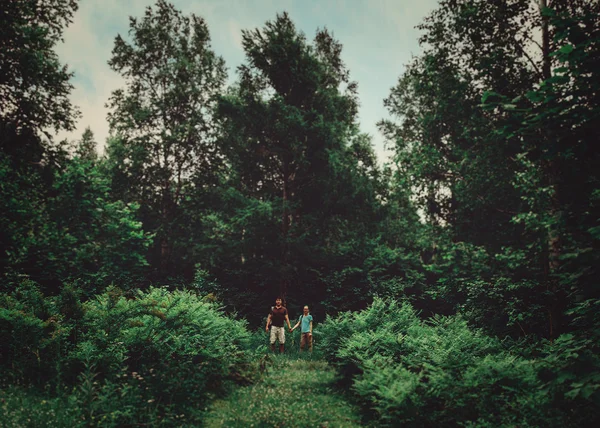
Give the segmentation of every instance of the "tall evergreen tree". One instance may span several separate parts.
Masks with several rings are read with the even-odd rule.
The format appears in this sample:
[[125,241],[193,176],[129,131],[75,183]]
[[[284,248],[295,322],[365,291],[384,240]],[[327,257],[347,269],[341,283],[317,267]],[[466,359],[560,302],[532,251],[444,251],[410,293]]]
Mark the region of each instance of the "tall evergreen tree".
[[[278,285],[259,280],[266,289],[286,295],[314,292],[323,297],[323,289],[318,286],[319,278],[313,274],[332,262],[335,247],[351,234],[352,226],[366,231],[376,211],[375,193],[377,168],[369,140],[357,132],[357,101],[356,84],[349,79],[349,73],[341,59],[341,45],[325,30],[319,30],[311,45],[285,12],[259,30],[243,31],[243,44],[248,61],[239,68],[240,80],[238,86],[222,99],[219,112],[224,132],[225,153],[231,165],[231,181],[244,197],[268,208],[271,217],[264,225],[268,231],[254,229],[254,233],[263,233],[271,240],[260,255],[252,250],[251,258],[258,257],[278,278]],[[253,239],[249,228],[244,227],[243,240]],[[301,288],[302,283],[312,283],[312,287]]]
[[92,162],[98,160],[97,145],[93,133],[89,127],[87,127],[82,135],[81,139],[77,143],[75,154],[82,159]]

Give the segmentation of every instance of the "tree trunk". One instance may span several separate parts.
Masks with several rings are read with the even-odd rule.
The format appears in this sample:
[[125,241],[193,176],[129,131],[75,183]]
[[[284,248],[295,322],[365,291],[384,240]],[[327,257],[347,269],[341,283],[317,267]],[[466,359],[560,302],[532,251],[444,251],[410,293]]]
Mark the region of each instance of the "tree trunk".
[[[542,71],[544,80],[551,78],[551,68],[550,47],[550,43],[549,24],[547,16],[542,16],[542,59],[543,57]],[[548,5],[546,0],[540,0],[539,7],[540,5],[540,15],[544,10]]]
[[288,205],[289,195],[289,162],[284,154],[283,165],[283,178],[282,201],[283,205],[282,210],[282,251],[281,268],[280,291],[280,295],[284,300],[288,290],[289,281],[288,274],[288,254],[289,250],[288,245],[289,221]]
[[160,275],[164,278],[166,278],[168,274],[170,253],[169,230],[169,226],[171,218],[171,202],[169,181],[167,180],[164,184],[162,202],[161,236],[160,269]]
[[169,243],[166,236],[163,235],[161,239],[161,243],[160,266],[160,272],[162,277],[166,277],[168,273],[168,269],[169,247]]
[[[550,159],[541,163],[546,183],[552,190],[548,215],[553,221],[548,229],[546,239],[546,250],[544,256],[544,269],[546,286],[547,290],[552,292],[553,297],[548,310],[548,331],[550,340],[560,333],[557,329],[564,305],[559,296],[559,287],[555,276],[560,264],[560,241],[559,224],[560,202],[557,189],[558,173],[556,166],[556,159]],[[542,16],[542,71],[544,81],[552,77],[550,49],[550,38],[549,20],[547,16]],[[548,147],[553,144],[557,144],[546,131],[543,130],[542,142]],[[540,15],[548,5],[548,0],[539,0]]]

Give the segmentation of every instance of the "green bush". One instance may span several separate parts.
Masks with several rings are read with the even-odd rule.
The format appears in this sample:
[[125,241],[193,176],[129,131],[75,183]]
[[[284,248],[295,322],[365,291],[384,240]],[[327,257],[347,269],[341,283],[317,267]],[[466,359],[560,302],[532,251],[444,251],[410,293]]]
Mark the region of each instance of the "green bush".
[[484,335],[481,331],[470,328],[465,320],[458,317],[435,317],[427,321],[421,321],[409,304],[375,299],[371,307],[359,313],[343,314],[328,320],[318,328],[324,342],[330,344],[332,350],[324,355],[338,365],[343,375],[352,380],[352,388],[363,405],[372,412],[378,424],[392,426],[407,424],[411,426],[536,426],[552,424],[556,413],[551,411],[551,399],[543,390],[543,384],[538,375],[539,368],[535,361],[509,354],[498,340]]
[[314,335],[319,338],[320,346],[325,357],[331,361],[342,361],[342,365],[352,360],[343,348],[352,336],[357,340],[362,340],[362,333],[372,332],[379,328],[397,330],[406,328],[417,318],[415,312],[411,306],[407,304],[402,305],[394,300],[386,301],[376,297],[368,310],[353,313],[349,312],[341,313],[334,317],[327,317],[324,323],[320,324]]
[[541,357],[539,363],[541,376],[545,381],[544,390],[553,400],[553,406],[569,417],[574,426],[588,426],[597,425],[600,419],[600,299],[587,299],[574,306],[567,314],[573,318],[573,332],[563,334],[553,341],[545,341],[537,351]]
[[0,294],[0,367],[6,380],[21,383],[34,383],[38,384],[55,380],[62,360],[68,349],[68,340],[71,330],[70,326],[64,324],[63,319],[57,308],[55,299],[48,299],[44,297],[39,288],[34,282],[26,279],[17,285],[12,293]]
[[246,348],[250,337],[244,322],[224,317],[215,304],[205,301],[189,291],[178,291],[170,292],[162,288],[152,288],[146,292],[138,291],[134,299],[128,299],[118,293],[117,289],[111,289],[85,304],[82,339],[73,353],[71,358],[84,364],[93,364],[99,375],[112,381],[129,377],[128,382],[135,378],[135,386],[148,391],[147,398],[166,403],[185,400],[192,396],[199,403],[208,396],[210,391],[218,391],[224,379],[238,379],[244,376],[243,368],[247,366]]
[[515,280],[504,277],[496,277],[489,279],[475,278],[458,278],[442,278],[426,293],[432,298],[450,305],[453,312],[458,312],[474,326],[484,329],[491,334],[500,336],[509,335],[515,337],[533,334],[540,336],[547,334],[547,312],[546,308],[549,304],[550,295],[539,281],[523,280]]
[[253,356],[262,349],[250,349],[251,337],[244,322],[224,316],[217,304],[190,291],[169,291],[161,287],[127,294],[114,287],[82,304],[79,299],[80,291],[67,285],[58,297],[45,297],[34,283],[25,280],[13,293],[0,295],[0,335],[4,381],[10,384],[35,384],[46,388],[16,388],[6,397],[2,417],[14,425],[26,424],[29,405],[18,404],[26,402],[52,402],[54,411],[60,403],[65,406],[65,412],[51,412],[47,405],[32,404],[41,424],[51,426],[76,425],[73,420],[85,425],[118,426],[166,421],[171,425],[199,424],[206,401],[227,391],[229,385],[248,382],[254,375]]

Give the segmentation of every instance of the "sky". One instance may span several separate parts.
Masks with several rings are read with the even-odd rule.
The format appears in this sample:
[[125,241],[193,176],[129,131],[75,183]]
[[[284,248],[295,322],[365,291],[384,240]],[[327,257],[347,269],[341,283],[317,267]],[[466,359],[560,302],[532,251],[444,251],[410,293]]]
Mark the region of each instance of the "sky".
[[[227,65],[229,84],[237,80],[237,67],[245,62],[241,41],[241,30],[262,28],[266,21],[275,19],[277,13],[287,11],[298,29],[311,41],[319,28],[327,28],[343,46],[342,57],[350,72],[351,80],[357,81],[360,104],[359,117],[361,131],[371,135],[375,151],[381,164],[390,153],[384,149],[384,140],[375,123],[389,116],[383,102],[411,59],[422,52],[417,41],[421,33],[415,27],[437,6],[437,0],[199,0],[170,0],[176,8],[187,14],[193,13],[204,18],[208,24],[214,52],[223,57]],[[129,30],[129,16],[141,17],[147,7],[155,4],[155,0],[82,0],[73,22],[65,31],[64,42],[57,46],[58,55],[74,74],[71,100],[80,110],[82,115],[74,132],[58,134],[58,138],[79,139],[87,126],[91,127],[101,152],[109,133],[106,104],[112,91],[124,87],[124,80],[108,66],[115,38],[120,33],[125,39]]]

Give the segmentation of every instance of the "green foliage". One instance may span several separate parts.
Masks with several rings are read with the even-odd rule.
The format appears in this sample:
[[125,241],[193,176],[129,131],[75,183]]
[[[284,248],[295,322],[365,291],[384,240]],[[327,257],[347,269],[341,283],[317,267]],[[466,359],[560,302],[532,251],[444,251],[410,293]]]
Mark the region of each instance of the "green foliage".
[[0,129],[4,138],[0,139],[1,150],[26,154],[30,148],[25,146],[26,137],[15,147],[11,147],[6,137],[12,133],[25,137],[31,132],[37,133],[46,132],[47,128],[62,129],[71,129],[73,125],[74,111],[68,96],[72,87],[69,81],[71,74],[59,61],[54,46],[61,41],[64,29],[71,21],[78,7],[76,0],[61,0],[41,3],[36,0],[8,0],[3,3],[2,20],[3,24],[0,30]]
[[539,286],[536,282],[529,280],[522,280],[517,282],[505,277],[493,277],[488,280],[463,278],[442,278],[430,289],[425,293],[433,300],[440,300],[459,311],[462,316],[472,325],[483,327],[490,334],[518,336],[525,336],[529,335],[542,336],[548,333],[548,326],[544,309],[550,299],[550,293],[535,293]]
[[0,215],[4,224],[8,225],[3,234],[1,259],[7,276],[2,280],[4,289],[21,274],[28,274],[36,281],[47,286],[55,292],[61,282],[78,282],[88,294],[101,290],[112,282],[117,283],[126,288],[139,279],[147,263],[145,259],[146,249],[150,243],[150,236],[142,230],[141,223],[135,219],[138,206],[111,200],[109,182],[96,165],[77,157],[67,161],[63,169],[52,171],[52,185],[50,189],[44,188],[42,177],[34,170],[22,172],[12,166],[4,156],[0,156],[0,200],[1,206]]
[[214,305],[187,291],[170,292],[159,288],[152,288],[146,292],[138,292],[135,299],[131,300],[119,295],[116,288],[85,303],[84,332],[74,354],[76,359],[84,361],[87,355],[93,355],[93,361],[100,373],[114,373],[115,367],[121,367],[125,358],[129,369],[146,374],[150,370],[159,372],[159,379],[152,382],[162,382],[162,390],[167,398],[170,394],[193,393],[200,398],[207,386],[226,376],[233,376],[233,369],[244,361],[242,350],[248,338],[244,323],[220,316]]
[[[161,419],[176,421],[183,415],[187,418],[198,418],[206,401],[225,391],[228,384],[245,383],[252,379],[253,371],[249,358],[262,349],[249,351],[250,336],[243,322],[224,316],[216,305],[189,291],[168,291],[163,288],[153,288],[126,298],[122,291],[113,287],[82,304],[78,300],[79,291],[68,285],[57,298],[44,298],[37,285],[26,281],[10,295],[3,294],[0,315],[1,359],[6,375],[4,381],[51,386],[69,403],[65,414],[74,414],[88,423],[115,426],[144,422],[153,423]],[[10,421],[18,422],[23,415],[12,407],[15,402],[10,401],[3,409]],[[22,394],[23,401],[36,392],[23,390],[12,397]],[[48,415],[42,416],[46,408],[35,406],[43,424]],[[54,421],[58,423],[66,415],[56,412]],[[73,388],[66,392],[62,386]]]
[[[572,311],[582,299],[598,299],[596,283],[598,261],[597,238],[593,232],[600,216],[595,198],[598,186],[598,167],[600,159],[593,147],[598,135],[596,123],[600,116],[597,71],[600,46],[598,14],[600,7],[596,2],[559,2],[541,13],[550,26],[545,74],[539,85],[519,94],[513,101],[517,108],[505,113],[510,119],[510,124],[497,133],[506,138],[517,136],[522,140],[514,184],[524,202],[523,210],[513,217],[513,222],[521,224],[537,239],[529,241],[525,251],[539,254],[546,269],[539,282],[545,286],[543,302],[549,317],[546,337],[552,337],[561,332],[572,332],[583,337],[588,333],[570,322]],[[482,99],[484,109],[501,109],[513,95],[499,92]],[[593,328],[588,321],[586,329]]]
[[87,161],[94,162],[98,160],[98,155],[96,147],[97,145],[94,139],[93,133],[89,127],[87,127],[84,132],[81,139],[77,144],[75,151],[76,155],[80,158]]
[[[413,59],[384,103],[394,119],[379,124],[395,153],[392,163],[380,170],[368,136],[361,133],[357,121],[358,93],[342,58],[342,45],[323,29],[309,41],[285,12],[256,30],[241,32],[246,61],[239,69],[239,81],[224,93],[225,64],[211,49],[207,24],[200,16],[183,14],[163,0],[131,20],[129,37],[117,36],[110,64],[128,82],[109,99],[112,135],[101,159],[89,128],[75,145],[53,142],[48,130],[70,130],[78,114],[68,100],[70,75],[53,50],[78,6],[73,0],[3,2],[0,50],[0,367],[2,371],[0,425],[47,426],[200,425],[206,405],[234,384],[251,382],[257,364],[263,380],[217,403],[208,416],[209,425],[289,424],[354,426],[358,419],[341,398],[329,393],[335,374],[315,358],[321,354],[339,369],[341,376],[376,425],[455,426],[580,426],[598,424],[600,400],[600,296],[597,285],[600,262],[600,158],[596,149],[600,116],[600,3],[589,0],[541,1],[538,8],[529,1],[443,0],[421,25],[423,54]],[[270,365],[264,331],[249,333],[241,316],[261,326],[276,291],[284,294],[292,311],[307,302],[319,323],[315,327],[316,352],[293,362],[278,357]],[[298,356],[298,335],[289,334],[287,353]],[[160,278],[180,290],[146,287]],[[307,404],[295,397],[306,392],[313,395]],[[222,315],[220,300],[232,315]],[[240,415],[236,400],[248,411]]]
[[411,321],[416,320],[416,314],[410,305],[406,304],[401,305],[394,300],[384,300],[376,297],[368,310],[352,313],[345,312],[333,317],[328,317],[324,323],[320,324],[318,330],[315,334],[319,336],[321,345],[322,351],[327,359],[336,361],[341,359],[339,352],[345,342],[352,336],[359,331],[366,332],[372,331],[376,326],[385,326],[394,329],[406,329]]
[[600,323],[600,299],[588,299],[580,302],[566,313],[572,317],[572,324],[577,327],[578,331],[559,336],[556,340],[543,343],[540,347],[540,352],[543,357],[540,363],[543,377],[547,382],[545,390],[554,397],[554,405],[572,420],[574,424],[585,425],[597,419],[600,406],[600,331],[599,327]]
[[55,227],[59,232],[59,242],[53,251],[63,260],[64,265],[55,267],[64,281],[74,278],[84,283],[89,291],[99,291],[111,283],[115,283],[127,289],[135,279],[139,280],[147,263],[145,257],[146,250],[151,241],[149,234],[142,229],[142,224],[135,219],[139,206],[135,204],[126,204],[120,201],[111,201],[109,182],[99,168],[82,159],[75,158],[67,167],[63,173],[57,176],[54,185],[57,196],[50,203],[50,215],[55,221]]
[[279,426],[283,425],[293,427],[320,426],[351,427],[359,426],[360,418],[355,409],[340,396],[332,393],[331,387],[336,377],[335,371],[322,361],[312,361],[294,360],[284,357],[274,357],[270,362],[263,378],[256,384],[236,391],[226,400],[219,400],[212,405],[204,423],[208,427],[218,427]]
[[[598,134],[598,32],[600,5],[592,1],[551,2],[550,8],[534,7],[526,0],[507,2],[445,1],[422,23],[424,54],[414,59],[384,102],[397,122],[382,121],[380,127],[396,151],[391,191],[401,195],[408,189],[410,201],[421,211],[422,230],[420,250],[426,282],[416,304],[430,311],[445,313],[460,312],[472,323],[493,334],[555,338],[567,332],[583,336],[587,335],[571,322],[571,309],[582,299],[598,299],[596,283],[598,260],[596,229],[600,215],[596,198],[600,157],[593,149]],[[381,295],[394,295],[385,289],[400,290],[396,282],[383,277]],[[543,43],[534,42],[538,34]]]
[[220,98],[217,117],[223,133],[219,142],[229,165],[226,185],[238,191],[233,205],[228,197],[219,205],[219,220],[229,219],[218,238],[223,242],[222,248],[231,249],[213,271],[234,293],[249,292],[254,295],[283,294],[294,300],[322,301],[329,295],[328,303],[337,308],[361,307],[363,302],[353,302],[349,295],[363,294],[367,286],[366,275],[358,273],[367,251],[363,245],[375,229],[373,222],[378,214],[377,192],[381,186],[379,172],[368,136],[360,134],[356,125],[357,103],[356,83],[350,81],[349,73],[341,58],[342,45],[326,30],[318,30],[312,43],[296,26],[288,14],[282,13],[259,29],[242,32],[246,63],[239,68],[239,83]]
[[50,397],[34,389],[27,389],[15,386],[8,386],[10,387],[0,389],[0,425],[8,427],[16,427],[65,428],[82,426],[78,407],[74,404],[74,400],[62,397],[58,397],[54,396]]
[[13,292],[0,295],[0,341],[1,345],[0,350],[0,363],[7,379],[20,383],[31,383],[42,384],[49,381],[54,381],[59,374],[60,365],[68,350],[68,340],[71,329],[70,325],[65,325],[54,300],[45,298],[36,284],[29,280],[22,280]]
[[408,424],[428,426],[509,426],[517,423],[523,426],[537,426],[550,424],[557,415],[552,409],[552,396],[547,394],[539,375],[541,364],[537,361],[508,353],[499,341],[467,326],[467,322],[459,317],[435,317],[427,321],[420,320],[410,304],[376,299],[367,310],[355,314],[346,313],[329,319],[318,328],[326,358],[336,363],[348,380],[352,381],[352,389],[366,408],[372,410],[378,424],[389,426]]
[[[19,272],[23,267],[36,263],[32,259],[26,260],[28,255],[37,253],[37,248],[45,245],[50,238],[45,226],[49,219],[41,196],[42,178],[38,173],[22,174],[13,166],[9,158],[4,153],[0,153],[0,220],[3,225],[3,238],[1,243],[0,262],[4,272],[9,273],[13,270]],[[3,280],[2,289],[6,289],[6,285]]]
[[182,206],[196,186],[201,189],[214,185],[222,168],[222,160],[215,144],[216,133],[215,122],[211,120],[216,98],[225,82],[226,76],[224,61],[211,50],[209,30],[204,19],[194,14],[187,16],[165,1],[157,0],[155,7],[148,7],[142,19],[130,17],[130,40],[117,35],[109,66],[128,80],[126,87],[113,92],[109,102],[109,122],[115,137],[109,142],[108,151],[107,174],[111,177],[113,194],[117,199],[141,205],[140,217],[146,230],[157,236],[149,252],[149,259],[154,269],[152,277],[162,279],[181,275],[181,268],[193,268],[195,261],[184,260],[193,256],[187,251],[186,238],[194,233],[186,226],[195,213],[183,211]]

